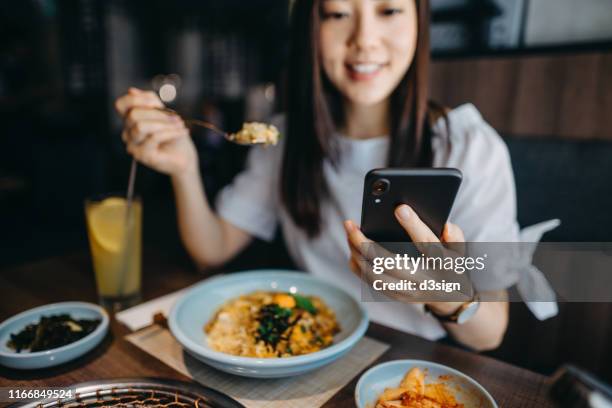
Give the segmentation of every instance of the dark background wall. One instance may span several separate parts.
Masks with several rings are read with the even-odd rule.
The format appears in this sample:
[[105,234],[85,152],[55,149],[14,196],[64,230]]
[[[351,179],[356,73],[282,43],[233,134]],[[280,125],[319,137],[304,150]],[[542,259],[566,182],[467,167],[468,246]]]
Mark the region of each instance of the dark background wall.
[[[157,90],[165,83],[173,86],[178,96],[167,104],[187,116],[207,118],[228,129],[238,128],[245,116],[255,120],[273,111],[275,84],[284,65],[287,33],[288,3],[268,0],[252,2],[149,1],[39,0],[0,3],[0,117],[3,125],[0,140],[0,266],[16,263],[86,247],[82,200],[93,194],[126,189],[129,161],[119,137],[121,124],[112,107],[113,100],[132,86]],[[145,221],[151,242],[178,249],[172,214],[169,185],[166,178],[140,167],[136,188],[146,201]],[[196,130],[194,137],[200,151],[204,179],[211,197],[240,170],[246,151],[232,146]]]

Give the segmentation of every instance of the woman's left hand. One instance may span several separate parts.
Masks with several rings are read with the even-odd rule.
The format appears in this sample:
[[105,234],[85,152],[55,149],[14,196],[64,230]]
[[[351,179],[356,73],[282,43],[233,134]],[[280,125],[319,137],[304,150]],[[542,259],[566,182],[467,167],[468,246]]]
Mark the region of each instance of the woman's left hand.
[[[396,219],[404,229],[414,244],[423,252],[437,244],[443,245],[445,250],[455,252],[462,252],[463,244],[465,240],[462,230],[456,225],[447,222],[440,240],[421,219],[412,208],[404,204],[397,207],[395,211]],[[373,279],[381,279],[380,275],[374,276],[370,265],[364,265],[363,259],[368,259],[372,255],[366,253],[366,249],[372,248],[368,245],[376,245],[372,240],[368,239],[354,222],[349,220],[344,222],[350,250],[350,258],[349,262],[351,270],[359,277],[372,282]],[[463,302],[448,301],[450,302],[435,302],[427,303],[430,308],[441,315],[453,313]],[[413,294],[398,295],[394,293],[397,300],[413,303],[418,301]],[[387,276],[387,279],[398,281],[393,276]]]

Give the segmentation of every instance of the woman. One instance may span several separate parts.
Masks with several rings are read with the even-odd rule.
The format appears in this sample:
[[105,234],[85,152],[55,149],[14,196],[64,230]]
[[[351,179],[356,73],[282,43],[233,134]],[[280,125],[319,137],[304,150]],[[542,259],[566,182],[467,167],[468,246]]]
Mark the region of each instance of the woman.
[[[428,5],[426,0],[299,0],[294,4],[289,75],[290,85],[286,127],[279,123],[286,136],[281,146],[273,148],[256,147],[250,151],[245,170],[219,194],[215,212],[208,206],[198,170],[198,156],[184,124],[176,117],[153,108],[163,106],[154,93],[132,89],[116,102],[117,111],[125,117],[123,136],[128,152],[142,163],[169,175],[174,188],[181,238],[197,266],[205,269],[223,264],[245,247],[254,236],[269,240],[280,223],[289,250],[297,266],[360,295],[360,247],[367,239],[352,220],[359,218],[364,174],[370,169],[389,166],[458,167],[464,174],[464,181],[448,224],[441,239],[446,242],[477,241],[516,241],[517,233],[513,176],[505,145],[470,104],[446,113],[427,105],[427,92],[429,49],[428,38]],[[479,303],[469,320],[460,324],[446,321],[448,316],[457,316],[468,305],[456,302],[434,302],[424,305],[407,302],[365,302],[372,320],[431,339],[438,339],[447,333],[465,345],[479,351],[496,347],[502,340],[508,321],[507,301]],[[413,210],[404,204],[396,209],[396,218],[414,242],[427,242],[439,240]],[[505,301],[503,279],[476,286],[483,296]]]

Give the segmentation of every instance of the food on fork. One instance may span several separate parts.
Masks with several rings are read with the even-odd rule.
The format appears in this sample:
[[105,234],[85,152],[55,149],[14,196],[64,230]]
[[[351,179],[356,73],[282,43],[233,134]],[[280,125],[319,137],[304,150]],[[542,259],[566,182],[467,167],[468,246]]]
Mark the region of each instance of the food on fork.
[[398,387],[394,388],[386,388],[379,397],[376,403],[375,408],[447,408],[464,408],[463,404],[457,402],[455,398],[444,383],[440,382],[430,383],[426,383],[425,378],[425,373],[416,366],[409,370],[400,383]]
[[242,129],[235,133],[229,134],[229,140],[233,141],[239,144],[253,144],[276,145],[279,139],[279,131],[275,126],[259,122],[247,122],[243,124]]

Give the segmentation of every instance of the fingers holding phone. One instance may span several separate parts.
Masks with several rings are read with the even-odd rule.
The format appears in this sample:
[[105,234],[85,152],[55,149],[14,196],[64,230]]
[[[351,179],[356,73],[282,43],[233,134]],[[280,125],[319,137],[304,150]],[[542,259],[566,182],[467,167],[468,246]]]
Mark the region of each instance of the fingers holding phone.
[[[365,236],[358,226],[351,220],[344,222],[350,252],[349,267],[353,273],[375,291],[381,291],[386,296],[404,303],[456,302],[457,300],[464,301],[472,296],[473,292],[472,285],[467,275],[457,275],[452,271],[428,268],[422,263],[406,267],[409,263],[405,259],[403,255],[392,252]],[[445,228],[446,238],[454,240],[448,244],[435,238],[435,242],[419,243],[414,246],[424,249],[423,256],[432,258],[441,257],[445,259],[461,256],[460,252],[456,252],[448,245],[464,245],[459,240],[464,236],[459,228],[449,223]],[[446,291],[439,293],[432,293],[428,288],[432,281],[443,282],[447,281],[460,283],[461,290],[454,292]],[[433,232],[421,221],[415,217],[414,224],[407,226],[413,238],[420,239],[419,232],[431,238]],[[407,243],[408,249],[414,244]],[[396,288],[410,288],[407,290]]]
[[[421,282],[455,277],[448,275],[449,271],[432,269],[415,266],[410,270],[400,267],[384,267],[384,274],[380,270],[380,261],[389,262],[405,253],[418,258],[421,253],[424,257],[436,258],[457,257],[464,253],[464,237],[460,227],[447,222],[457,192],[461,183],[462,174],[457,169],[377,169],[369,172],[364,181],[364,186],[361,229],[351,222],[345,223],[351,256],[350,263],[351,270],[370,285],[376,280],[386,284],[396,284],[403,281],[410,281],[418,288]],[[418,290],[402,291],[388,290],[384,294],[409,302],[432,300],[430,294]],[[456,295],[444,293],[438,300],[451,299]],[[466,286],[471,288],[470,282],[465,282]]]

